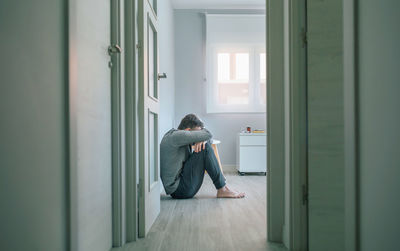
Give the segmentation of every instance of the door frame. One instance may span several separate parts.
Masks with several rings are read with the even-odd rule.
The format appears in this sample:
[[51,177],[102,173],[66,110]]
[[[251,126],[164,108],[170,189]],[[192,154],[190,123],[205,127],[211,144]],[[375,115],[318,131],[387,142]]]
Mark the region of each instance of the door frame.
[[126,152],[125,159],[126,163],[125,170],[125,199],[126,215],[125,220],[126,242],[132,242],[137,240],[138,236],[138,165],[139,167],[138,156],[139,143],[138,138],[138,108],[137,104],[138,98],[138,77],[137,73],[138,55],[137,51],[138,37],[137,30],[138,4],[138,0],[124,0],[124,11],[125,53],[125,137],[125,146]]
[[357,128],[359,124],[358,117],[358,79],[357,75],[358,61],[357,63],[358,55],[357,47],[358,42],[357,38],[358,34],[357,16],[358,10],[358,0],[343,1],[343,64],[344,84],[343,88],[344,96],[344,134],[345,142],[344,141],[345,188],[345,251],[357,251],[360,249],[359,244],[359,161],[359,137]]
[[266,0],[266,42],[267,64],[267,145],[267,224],[267,241],[283,243],[282,231],[284,223],[284,211],[285,207],[284,202],[284,168],[285,164],[284,147],[284,97],[283,82],[284,73],[283,60],[284,56],[283,39],[283,1],[279,0]]
[[118,119],[116,115],[112,117],[117,119],[116,124],[113,128],[113,136],[118,139],[113,139],[113,149],[113,155],[117,158],[115,163],[113,159],[113,180],[113,247],[120,247],[127,243],[138,240],[138,170],[139,164],[138,160],[139,152],[138,153],[139,146],[138,125],[139,121],[138,114],[138,80],[137,67],[138,61],[137,44],[138,30],[137,23],[138,11],[138,0],[120,0],[111,2],[116,5],[110,7],[119,8],[119,24],[110,23],[115,26],[121,36],[118,41],[112,40],[111,44],[120,44],[123,49],[120,60],[121,74],[119,90],[113,85],[112,87],[114,100],[113,102],[114,106],[113,113],[118,114],[125,119]]
[[68,16],[68,71],[68,95],[69,137],[69,171],[67,175],[69,179],[69,241],[69,246],[70,250],[78,250],[78,192],[78,168],[77,163],[78,157],[76,152],[77,142],[77,103],[75,99],[77,96],[76,85],[77,87],[77,71],[78,71],[76,62],[77,54],[76,49],[77,41],[76,37],[78,32],[77,29],[77,0],[67,0]]
[[290,155],[291,159],[290,164],[290,193],[290,212],[289,216],[290,220],[289,229],[289,248],[292,250],[308,250],[308,208],[307,206],[308,202],[307,193],[308,195],[307,172],[308,147],[307,138],[308,131],[307,122],[308,118],[307,113],[307,43],[306,38],[307,26],[306,22],[307,18],[306,13],[306,8],[307,0],[288,0],[289,4],[288,18],[289,30],[288,28],[289,50],[289,74],[290,96]]
[[[307,204],[302,203],[305,195],[303,188],[307,189],[307,91],[306,70],[305,66],[306,58],[306,53],[303,47],[305,31],[306,9],[306,0],[299,1],[289,0],[287,7],[282,0],[267,0],[267,26],[267,83],[267,154],[268,158],[267,167],[268,172],[267,179],[267,240],[273,242],[282,242],[291,250],[307,250]],[[288,73],[289,100],[285,100],[285,53],[284,42],[288,42]],[[286,146],[289,150],[289,173],[285,173],[285,151]],[[285,121],[285,101],[289,106],[289,121]],[[288,14],[288,27],[287,34],[285,34],[285,10]],[[289,206],[289,222],[285,222],[284,211]],[[289,135],[285,135],[285,123],[289,123]],[[289,184],[285,187],[285,175],[289,176]],[[289,137],[289,147],[285,145],[285,137]],[[289,205],[285,205],[285,196],[289,196],[288,201]],[[288,235],[285,240],[285,231]]]
[[[122,246],[125,242],[125,203],[124,194],[125,181],[124,183],[125,172],[124,168],[125,164],[124,156],[125,152],[125,148],[124,143],[125,139],[124,126],[123,106],[124,80],[124,56],[122,52],[118,53],[114,53],[110,55],[111,81],[111,109],[112,161],[112,246],[117,247]],[[111,31],[110,45],[118,45],[122,48],[124,48],[123,20],[124,16],[122,12],[124,8],[123,0],[112,0],[110,3],[110,17],[111,21],[110,25]]]

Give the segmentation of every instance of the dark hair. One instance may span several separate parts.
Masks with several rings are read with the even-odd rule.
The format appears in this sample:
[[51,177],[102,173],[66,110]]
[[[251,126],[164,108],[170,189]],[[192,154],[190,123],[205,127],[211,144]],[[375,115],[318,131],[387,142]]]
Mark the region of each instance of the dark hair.
[[181,121],[179,126],[178,127],[179,130],[183,130],[187,128],[188,128],[192,129],[196,127],[200,127],[202,128],[204,127],[204,123],[194,114],[187,114]]

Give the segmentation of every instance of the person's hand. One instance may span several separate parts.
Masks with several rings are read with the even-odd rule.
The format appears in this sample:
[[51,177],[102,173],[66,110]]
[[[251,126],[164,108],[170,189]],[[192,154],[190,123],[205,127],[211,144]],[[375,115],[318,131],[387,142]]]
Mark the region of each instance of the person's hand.
[[195,143],[192,147],[193,151],[197,153],[200,152],[205,149],[205,148],[207,141],[203,141],[205,142],[201,142]]

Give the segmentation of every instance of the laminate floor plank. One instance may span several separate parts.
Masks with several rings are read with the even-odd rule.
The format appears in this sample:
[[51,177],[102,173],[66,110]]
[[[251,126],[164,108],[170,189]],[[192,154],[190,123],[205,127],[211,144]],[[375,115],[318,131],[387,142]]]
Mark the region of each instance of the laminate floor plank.
[[243,191],[247,196],[243,199],[217,199],[214,185],[208,175],[204,178],[204,183],[198,194],[193,199],[175,200],[165,194],[161,194],[161,212],[151,229],[147,237],[126,245],[122,248],[115,248],[111,251],[225,251],[243,250],[248,251],[282,251],[286,250],[282,245],[266,242],[266,176],[253,175],[239,176],[228,172],[226,176],[229,187],[238,191]]

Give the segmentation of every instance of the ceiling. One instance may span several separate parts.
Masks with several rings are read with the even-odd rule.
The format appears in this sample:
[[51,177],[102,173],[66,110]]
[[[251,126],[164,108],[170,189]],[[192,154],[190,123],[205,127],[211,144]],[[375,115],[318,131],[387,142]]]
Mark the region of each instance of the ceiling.
[[171,0],[172,4],[175,9],[264,9],[266,1],[264,0]]

